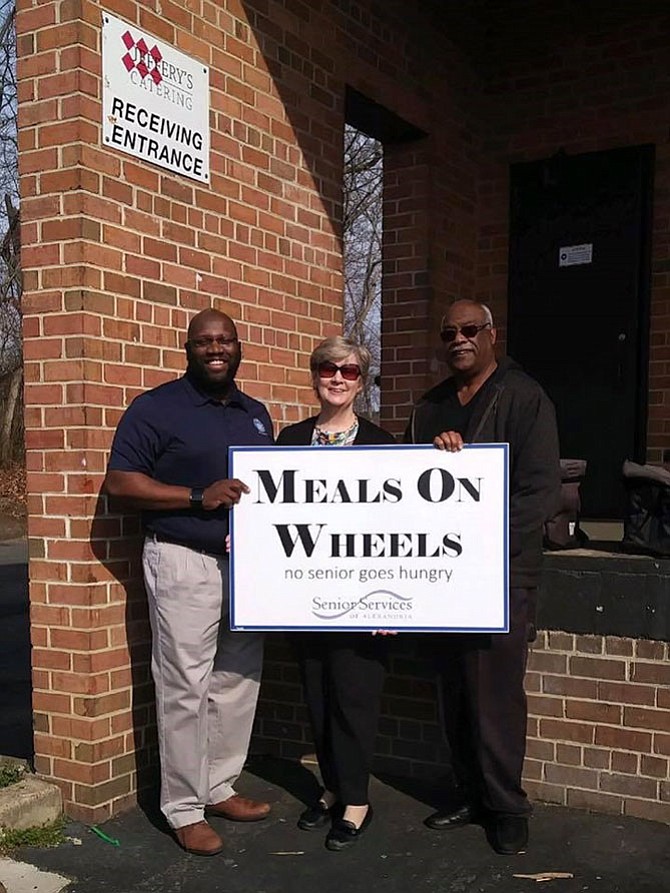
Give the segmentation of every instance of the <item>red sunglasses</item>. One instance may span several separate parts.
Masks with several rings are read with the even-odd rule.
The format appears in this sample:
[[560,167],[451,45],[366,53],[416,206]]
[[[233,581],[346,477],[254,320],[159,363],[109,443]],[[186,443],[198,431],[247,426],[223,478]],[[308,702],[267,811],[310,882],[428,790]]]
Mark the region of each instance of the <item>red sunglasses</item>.
[[326,379],[333,378],[339,370],[343,379],[349,381],[356,381],[361,375],[361,371],[358,364],[351,364],[337,365],[334,363],[326,361],[319,364],[317,370],[319,377]]

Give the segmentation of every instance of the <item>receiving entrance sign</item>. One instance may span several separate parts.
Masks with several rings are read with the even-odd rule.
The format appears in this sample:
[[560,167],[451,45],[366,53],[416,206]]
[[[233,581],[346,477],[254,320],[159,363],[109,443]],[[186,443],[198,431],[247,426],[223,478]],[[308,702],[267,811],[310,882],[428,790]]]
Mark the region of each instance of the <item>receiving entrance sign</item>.
[[508,444],[475,445],[453,454],[430,446],[330,447],[230,447],[230,476],[240,479],[251,489],[231,511],[231,628],[254,630],[355,630],[474,631],[503,632],[508,631]]
[[103,141],[105,146],[116,149],[176,173],[204,182],[209,182],[209,70],[207,66],[185,55],[170,45],[105,12],[103,18],[102,78],[103,84]]

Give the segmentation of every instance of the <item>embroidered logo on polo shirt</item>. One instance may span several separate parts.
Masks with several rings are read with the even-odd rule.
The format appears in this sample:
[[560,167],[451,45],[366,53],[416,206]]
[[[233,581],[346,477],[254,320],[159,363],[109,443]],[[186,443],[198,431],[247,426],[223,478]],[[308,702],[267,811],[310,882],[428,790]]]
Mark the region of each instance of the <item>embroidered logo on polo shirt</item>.
[[255,427],[259,434],[267,436],[267,431],[265,426],[261,420],[257,418],[253,418],[253,423]]

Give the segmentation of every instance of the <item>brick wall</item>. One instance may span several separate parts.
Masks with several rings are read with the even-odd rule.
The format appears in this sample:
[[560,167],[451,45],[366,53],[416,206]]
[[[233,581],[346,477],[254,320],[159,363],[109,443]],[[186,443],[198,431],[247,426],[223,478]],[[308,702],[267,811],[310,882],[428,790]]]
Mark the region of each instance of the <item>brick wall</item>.
[[595,635],[577,635],[560,632],[542,632],[532,650],[526,682],[530,717],[525,779],[529,796],[556,804],[670,822],[670,695],[670,657],[668,643]]
[[[447,297],[473,293],[490,304],[505,326],[507,295],[509,163],[551,156],[560,148],[576,153],[654,142],[657,154],[654,202],[652,324],[650,368],[649,459],[658,460],[670,429],[668,402],[668,173],[667,122],[670,116],[670,19],[651,4],[621,5],[602,2],[541,4],[526,0],[486,3],[486,22],[475,22],[475,32],[459,34],[481,80],[482,96],[468,94],[479,120],[466,117],[474,172],[474,195],[469,194],[471,168],[456,148],[439,138],[426,149],[426,157],[443,162],[427,167],[427,184],[430,212],[426,290],[413,271],[421,272],[420,247],[402,251],[402,240],[393,230],[385,232],[384,375],[399,376],[397,402],[385,405],[383,419],[397,431],[419,383],[441,375],[425,328],[435,324]],[[670,822],[668,747],[668,645],[641,639],[543,632],[533,649],[528,677],[530,720],[526,786],[533,797],[553,802]],[[417,643],[394,641],[376,751],[377,769],[434,778],[447,770],[448,759],[441,736],[434,679]],[[286,646],[272,638],[256,739],[257,747],[293,757],[311,750],[295,667]],[[395,190],[405,187],[399,146],[386,159],[393,179],[387,181],[387,223],[393,221]],[[476,254],[472,256],[470,234],[453,208],[472,201],[477,213]],[[411,338],[402,342],[403,327]]]
[[430,195],[429,183],[430,173],[423,146],[401,145],[386,148],[384,154],[383,283],[381,388],[382,392],[381,424],[396,435],[403,432],[413,404],[417,383],[427,379],[431,351],[431,316],[434,304],[431,284],[427,276],[429,247],[428,230]]
[[[670,823],[670,656],[668,643],[618,637],[541,631],[531,650],[526,681],[529,713],[527,754],[523,783],[531,799],[595,811],[639,817]],[[427,637],[403,636],[392,642],[374,761],[374,771],[433,780],[438,786],[449,773],[449,755],[441,730],[438,690],[431,663],[427,658]],[[269,642],[254,744],[255,751],[295,759],[313,751],[295,663],[289,647],[280,637],[272,636]]]
[[[385,197],[385,286],[382,417],[395,432],[403,429],[410,404],[440,373],[430,332],[450,298],[478,293],[505,317],[508,162],[549,155],[562,145],[572,152],[639,142],[657,142],[658,162],[655,206],[651,450],[659,450],[670,419],[665,384],[668,343],[667,200],[668,22],[636,17],[633,30],[608,16],[584,19],[580,30],[529,16],[527,0],[514,0],[515,20],[531,30],[506,29],[505,5],[487,4],[492,42],[469,38],[463,21],[453,27],[464,48],[450,42],[451,24],[440,1],[426,4],[261,0],[18,0],[18,22],[26,411],[36,762],[39,772],[61,784],[70,814],[88,821],[100,819],[132,802],[155,762],[146,616],[138,565],[138,519],[110,512],[99,491],[114,425],[134,395],[178,373],[184,364],[180,344],[189,314],[212,304],[232,314],[246,344],[240,380],[247,391],[267,402],[278,425],[300,419],[312,406],[306,359],[316,341],[338,330],[341,323],[340,185],[346,84],[428,134],[424,140],[387,147]],[[100,146],[101,14],[104,8],[211,66],[211,187],[201,186]],[[388,765],[414,772],[443,763],[432,680],[411,650],[397,653],[386,696],[380,749]],[[268,663],[260,741],[273,739],[290,720],[303,741],[301,708],[284,699],[278,686],[295,687],[295,667],[283,656]]]
[[[395,775],[434,779],[448,771],[449,759],[440,724],[438,691],[433,669],[426,657],[427,638],[404,635],[389,642],[389,656],[378,735],[375,747],[374,770]],[[297,759],[313,751],[307,713],[303,703],[299,676],[291,647],[283,636],[274,633],[266,639],[266,658],[252,749],[257,753],[268,753],[290,759]]]
[[[532,799],[580,808],[670,822],[670,632],[667,621],[670,572],[670,560],[639,556],[616,556],[599,553],[547,553],[540,588],[538,622],[542,629],[530,650],[526,686],[529,712],[527,756],[523,782]],[[424,778],[439,787],[449,776],[449,754],[442,735],[438,693],[431,655],[435,648],[447,647],[443,637],[401,635],[389,642],[390,652],[375,759],[375,771]],[[256,749],[295,759],[313,750],[295,664],[289,649],[281,636],[269,636],[255,743]]]
[[[86,1],[24,2],[18,13],[23,264],[25,272],[26,435],[28,474],[36,768],[61,785],[70,814],[89,820],[103,817],[133,801],[138,772],[154,761],[145,607],[139,582],[137,518],[110,514],[98,495],[112,432],[122,410],[137,393],[174,375],[183,367],[181,344],[189,313],[213,304],[234,316],[246,346],[241,375],[248,392],[268,402],[277,421],[296,420],[311,397],[305,360],[315,341],[336,330],[340,320],[340,248],[332,223],[337,165],[319,169],[322,190],[314,188],[312,160],[301,150],[240,4],[198,3],[199,16],[188,3],[163,3],[160,17],[155,3],[111,2],[103,6],[211,65],[212,178],[209,189],[100,147],[101,4]],[[339,121],[333,89],[305,102],[305,114],[335,127]],[[318,155],[331,133],[314,134],[312,153]]]
[[[183,367],[181,343],[189,314],[213,304],[236,318],[245,347],[240,381],[250,394],[266,401],[278,425],[303,417],[312,405],[306,361],[315,343],[341,326],[341,177],[345,87],[348,82],[426,131],[440,109],[445,118],[434,146],[452,143],[452,160],[442,176],[427,175],[426,159],[416,188],[393,200],[393,175],[389,181],[389,230],[398,232],[396,299],[399,307],[418,288],[423,304],[412,333],[430,316],[434,292],[427,267],[448,282],[453,266],[446,255],[408,238],[427,239],[427,197],[439,191],[464,255],[475,249],[474,168],[464,95],[445,96],[445,83],[469,84],[473,78],[459,53],[440,54],[440,40],[419,12],[409,20],[405,4],[393,0],[371,16],[370,4],[187,0],[18,0],[19,77],[27,449],[36,763],[37,771],[60,784],[71,816],[97,821],[131,803],[155,764],[146,612],[140,579],[138,518],[111,512],[99,492],[112,433],[121,413],[136,394],[177,374]],[[101,17],[103,10],[121,17],[211,66],[211,185],[206,187],[101,147]],[[386,376],[386,400],[399,392],[406,407],[413,399],[405,370],[398,366]],[[401,340],[387,347],[398,364],[408,359],[402,342],[407,307],[390,324]],[[427,373],[415,342],[412,358],[422,391]],[[428,55],[438,60],[428,73],[421,62]]]

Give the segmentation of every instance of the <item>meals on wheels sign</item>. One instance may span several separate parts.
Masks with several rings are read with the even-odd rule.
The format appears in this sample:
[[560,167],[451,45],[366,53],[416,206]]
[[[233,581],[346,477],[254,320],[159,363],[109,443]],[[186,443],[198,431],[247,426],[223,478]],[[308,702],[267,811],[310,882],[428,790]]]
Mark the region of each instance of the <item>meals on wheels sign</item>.
[[103,144],[171,171],[204,182],[209,182],[209,68],[136,27],[105,13],[103,17]]
[[332,448],[300,447],[230,447],[231,473],[251,489],[231,511],[231,625],[232,629],[476,631],[501,632],[508,631],[508,445],[469,445],[456,454],[425,446],[399,446]]

